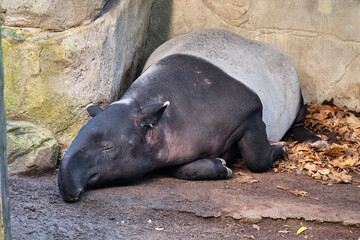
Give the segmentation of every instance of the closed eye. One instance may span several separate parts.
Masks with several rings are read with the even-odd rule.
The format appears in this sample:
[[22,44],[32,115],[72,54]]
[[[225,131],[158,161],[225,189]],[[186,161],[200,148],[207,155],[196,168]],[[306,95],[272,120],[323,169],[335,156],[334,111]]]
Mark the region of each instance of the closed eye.
[[102,153],[105,153],[111,151],[113,148],[113,146],[107,146],[103,148]]

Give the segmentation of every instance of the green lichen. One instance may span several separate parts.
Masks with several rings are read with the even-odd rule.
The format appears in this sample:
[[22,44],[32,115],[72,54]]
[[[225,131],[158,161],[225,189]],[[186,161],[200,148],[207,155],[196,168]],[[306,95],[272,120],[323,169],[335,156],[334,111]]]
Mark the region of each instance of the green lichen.
[[2,28],[1,31],[2,36],[6,38],[10,38],[18,41],[24,41],[25,39],[22,35],[18,34],[16,30],[11,28]]
[[38,39],[37,32],[32,36],[28,29],[24,41],[15,41],[12,39],[3,39],[5,78],[5,102],[7,115],[8,119],[24,120],[36,123],[49,129],[53,132],[60,143],[68,145],[81,127],[88,119],[83,107],[85,104],[80,97],[74,96],[69,96],[62,83],[64,74],[68,69],[74,68],[74,52],[69,44],[62,44],[63,39],[67,37],[63,33],[59,33],[44,39]]
[[16,53],[18,53],[16,44],[12,44],[12,42],[4,38],[2,42],[4,54],[4,70],[5,80],[4,78],[5,87],[4,91],[5,95],[5,100],[7,115],[10,115],[11,113],[18,112],[19,108],[18,109],[18,104],[20,101],[22,93],[22,85],[20,79],[26,78],[21,70],[22,66],[22,58]]

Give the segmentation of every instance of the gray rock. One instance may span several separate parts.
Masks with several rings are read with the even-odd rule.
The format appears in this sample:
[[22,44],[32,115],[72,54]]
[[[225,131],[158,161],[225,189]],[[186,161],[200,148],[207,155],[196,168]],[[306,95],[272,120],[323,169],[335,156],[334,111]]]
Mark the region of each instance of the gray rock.
[[11,26],[32,27],[58,31],[81,25],[87,24],[93,21],[99,14],[105,3],[105,0],[84,0],[80,1],[64,0],[34,0],[30,1],[18,0],[0,0],[1,6],[7,10],[6,25]]
[[[111,102],[117,100],[135,78],[135,73],[142,48],[149,19],[152,0],[141,1],[123,0],[121,1],[110,1],[95,20],[89,24],[70,28],[61,32],[49,31],[37,28],[10,27],[2,26],[3,39],[5,88],[5,102],[8,119],[26,120],[51,129],[59,143],[69,145],[80,129],[89,119],[84,106],[90,103],[106,105]],[[6,12],[5,24],[8,24],[12,16],[11,12]]]
[[18,121],[7,121],[7,142],[8,166],[9,174],[40,174],[56,167],[59,151],[59,146],[56,140],[50,131],[28,122]]

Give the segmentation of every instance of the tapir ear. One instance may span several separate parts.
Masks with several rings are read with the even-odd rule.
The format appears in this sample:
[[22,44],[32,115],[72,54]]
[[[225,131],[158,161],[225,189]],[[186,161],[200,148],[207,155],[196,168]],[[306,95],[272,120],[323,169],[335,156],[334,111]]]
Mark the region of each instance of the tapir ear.
[[163,104],[154,104],[147,107],[141,110],[140,115],[140,125],[143,127],[149,127],[151,128],[159,122],[166,108],[169,106],[170,102],[168,101]]
[[87,105],[87,107],[86,108],[90,116],[93,117],[97,115],[99,113],[103,111],[103,109],[102,109],[98,106],[95,105],[91,103],[92,104]]

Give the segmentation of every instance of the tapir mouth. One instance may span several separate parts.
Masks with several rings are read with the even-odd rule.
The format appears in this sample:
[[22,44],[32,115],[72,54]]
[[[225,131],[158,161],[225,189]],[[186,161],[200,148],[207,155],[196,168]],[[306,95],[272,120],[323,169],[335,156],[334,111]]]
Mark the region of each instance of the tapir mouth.
[[62,195],[64,200],[64,201],[69,202],[77,202],[75,201],[79,200],[80,195],[82,194],[84,190],[82,188],[78,193],[72,196],[63,195],[62,193]]
[[83,188],[79,188],[79,187],[74,191],[75,190],[69,191],[63,184],[61,180],[60,176],[58,176],[58,183],[60,194],[64,200],[64,201],[69,202],[74,202],[78,200],[81,194],[84,190]]
[[92,187],[92,186],[97,184],[100,178],[100,173],[95,173],[93,174],[92,174],[88,180],[86,185],[88,186],[86,187]]
[[64,192],[62,188],[61,189],[61,184],[59,184],[60,188],[60,192],[65,202],[73,202],[78,201],[81,195],[85,190],[86,189],[90,189],[94,187],[96,187],[98,181],[100,177],[100,173],[93,173],[89,178],[86,184],[86,187],[77,189],[76,191],[71,191],[73,192],[69,193]]

